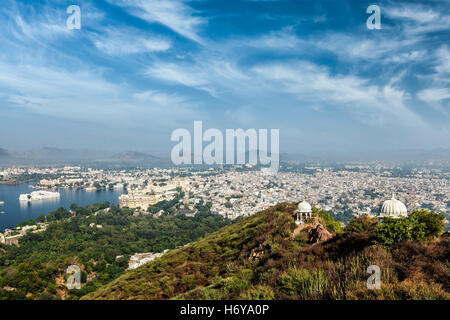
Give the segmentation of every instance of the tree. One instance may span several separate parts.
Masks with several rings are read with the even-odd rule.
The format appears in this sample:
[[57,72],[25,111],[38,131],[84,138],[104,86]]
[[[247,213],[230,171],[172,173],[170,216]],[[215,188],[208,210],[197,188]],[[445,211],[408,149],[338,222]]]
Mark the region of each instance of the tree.
[[440,237],[439,236],[443,233],[445,229],[445,216],[436,212],[425,209],[416,209],[410,214],[409,219],[413,221],[416,225],[420,225],[424,224],[425,226],[424,232],[424,236],[423,240]]
[[24,222],[19,223],[17,226],[17,227],[21,227],[34,225],[37,223],[32,219],[28,220]]

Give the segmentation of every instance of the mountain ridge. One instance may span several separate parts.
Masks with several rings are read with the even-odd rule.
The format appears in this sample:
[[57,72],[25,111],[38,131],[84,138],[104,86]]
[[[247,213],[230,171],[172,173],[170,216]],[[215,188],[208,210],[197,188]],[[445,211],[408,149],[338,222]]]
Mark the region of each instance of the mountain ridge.
[[145,153],[134,151],[127,151],[116,153],[98,150],[82,149],[66,149],[54,147],[43,147],[38,149],[34,149],[18,152],[10,152],[6,149],[0,148],[0,164],[11,165],[99,165],[118,164],[129,165],[167,164],[168,160]]

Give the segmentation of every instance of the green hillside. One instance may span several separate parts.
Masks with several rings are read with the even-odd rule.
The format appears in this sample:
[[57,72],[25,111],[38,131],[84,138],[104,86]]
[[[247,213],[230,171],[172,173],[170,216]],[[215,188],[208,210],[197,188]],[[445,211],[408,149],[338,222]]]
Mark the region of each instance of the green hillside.
[[[45,231],[37,233],[30,232],[19,240],[20,246],[0,245],[0,300],[36,299],[78,299],[115,279],[125,272],[128,267],[130,256],[135,253],[152,252],[161,252],[167,249],[173,249],[199,239],[206,234],[213,232],[224,226],[229,225],[230,221],[219,216],[209,213],[207,207],[198,205],[199,212],[193,217],[188,217],[182,214],[164,214],[158,218],[149,214],[137,214],[129,208],[120,208],[105,202],[85,207],[71,206],[76,213],[74,218],[68,210],[61,208],[37,219],[42,221],[46,218],[49,224]],[[81,290],[68,290],[66,286],[67,276],[66,272],[68,265],[78,265],[82,271],[81,278],[82,286]],[[34,219],[19,225],[34,224]]]
[[[435,238],[432,234],[426,239],[403,238],[386,246],[390,230],[401,228],[400,224],[414,224],[413,229],[421,230],[429,225],[420,216],[428,213],[420,213],[412,219],[393,223],[388,221],[380,227],[377,222],[360,219],[352,222],[344,232],[325,211],[315,211],[323,225],[333,232],[333,237],[327,241],[311,244],[308,238],[308,228],[300,230],[294,222],[295,204],[282,204],[239,221],[186,246],[169,252],[161,258],[123,275],[114,281],[82,298],[87,299],[449,299],[450,282],[449,277],[449,237]],[[366,281],[369,276],[366,272],[367,266],[377,264],[382,270],[382,286],[380,290],[367,290]],[[442,233],[440,224],[436,232]]]

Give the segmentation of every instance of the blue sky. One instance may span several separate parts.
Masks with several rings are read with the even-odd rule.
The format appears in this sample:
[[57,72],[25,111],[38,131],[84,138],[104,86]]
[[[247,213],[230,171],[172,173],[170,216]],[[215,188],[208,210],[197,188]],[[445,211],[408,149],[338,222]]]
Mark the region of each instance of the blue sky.
[[[280,128],[280,152],[308,154],[376,150],[450,148],[450,3],[446,1],[352,1],[286,0],[204,1],[163,0],[27,1],[2,0],[0,17],[0,146],[9,150],[18,150],[48,146],[68,148],[95,148],[105,150],[139,150],[161,155],[167,154],[172,146],[169,135],[176,128],[193,129],[193,120],[202,120],[204,128]],[[73,4],[81,6],[82,30],[68,30],[66,8]],[[381,30],[370,30],[366,28],[367,6],[377,4],[381,10]]]

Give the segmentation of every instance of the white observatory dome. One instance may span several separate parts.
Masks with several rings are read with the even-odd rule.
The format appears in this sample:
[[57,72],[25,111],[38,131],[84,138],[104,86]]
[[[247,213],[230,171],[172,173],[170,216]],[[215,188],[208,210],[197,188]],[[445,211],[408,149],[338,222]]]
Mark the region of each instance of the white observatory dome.
[[389,200],[384,201],[380,213],[380,217],[391,217],[395,218],[406,217],[407,215],[407,210],[406,206],[402,202],[398,200],[393,196],[391,196],[393,197]]

